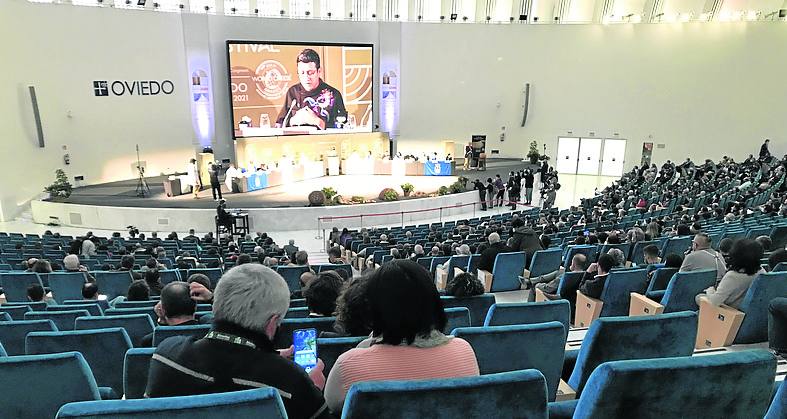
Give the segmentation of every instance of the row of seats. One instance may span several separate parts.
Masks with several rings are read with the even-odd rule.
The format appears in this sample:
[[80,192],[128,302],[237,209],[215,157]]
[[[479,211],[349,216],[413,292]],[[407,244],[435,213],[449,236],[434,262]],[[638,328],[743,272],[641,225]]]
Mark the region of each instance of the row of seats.
[[[466,340],[474,347],[482,377],[424,382],[358,384],[348,395],[344,411],[346,417],[369,417],[370,410],[357,411],[373,401],[360,402],[357,398],[364,388],[375,388],[383,393],[410,390],[398,397],[399,405],[391,404],[385,411],[399,412],[390,417],[410,417],[415,411],[428,417],[427,406],[452,418],[445,405],[423,404],[430,400],[447,400],[448,394],[429,391],[432,387],[443,388],[474,402],[464,408],[466,414],[477,411],[478,405],[490,407],[487,413],[493,417],[531,417],[532,408],[548,409],[550,417],[651,417],[655,414],[662,417],[675,417],[675,411],[686,417],[699,417],[704,408],[704,417],[758,417],[753,412],[764,413],[769,403],[776,365],[775,357],[764,351],[743,351],[721,355],[691,356],[696,328],[696,313],[684,312],[657,316],[605,318],[593,323],[579,351],[562,352],[566,339],[565,328],[559,321],[525,325],[458,328],[452,333]],[[96,373],[84,348],[78,352],[60,352],[55,354],[0,357],[0,371],[7,386],[0,394],[15,394],[32,386],[62,386],[69,391],[52,391],[45,394],[56,395],[31,407],[14,398],[4,405],[4,412],[20,412],[13,417],[50,417],[64,402],[116,397],[111,390],[97,388],[103,383]],[[154,348],[128,349],[124,356],[124,392],[127,399],[141,397],[144,391],[148,364]],[[499,377],[522,375],[521,370],[530,370],[527,381],[537,380],[538,386],[508,385],[499,389],[504,397],[488,399],[477,394],[479,384],[497,381]],[[318,340],[320,358],[335,357],[358,344],[360,337]],[[575,390],[579,399],[546,404],[555,399],[559,381],[567,369],[571,372],[566,381]],[[129,402],[103,402],[90,405],[95,408],[140,406]],[[95,336],[112,334],[126,337],[121,328],[90,332]],[[47,336],[32,332],[28,339],[34,347]],[[653,384],[666,381],[682,384],[678,389]],[[658,406],[657,401],[682,400],[669,406]],[[745,416],[734,413],[742,406],[747,406]],[[74,406],[65,406],[63,411],[75,414]],[[785,403],[782,390],[775,403]],[[91,342],[97,353],[102,343]],[[159,399],[158,408],[171,405]],[[30,415],[48,408],[48,414]],[[707,385],[733,382],[737,385]],[[654,411],[646,415],[645,407]]]

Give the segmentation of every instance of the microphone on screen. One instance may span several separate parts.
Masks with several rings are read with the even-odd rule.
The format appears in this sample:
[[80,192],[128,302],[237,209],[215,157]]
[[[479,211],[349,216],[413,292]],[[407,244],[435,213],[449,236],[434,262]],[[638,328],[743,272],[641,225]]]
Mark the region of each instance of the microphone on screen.
[[296,99],[293,99],[290,104],[288,111],[286,114],[282,124],[282,127],[286,127],[288,123],[288,119],[290,116],[293,108],[296,104],[297,103]]

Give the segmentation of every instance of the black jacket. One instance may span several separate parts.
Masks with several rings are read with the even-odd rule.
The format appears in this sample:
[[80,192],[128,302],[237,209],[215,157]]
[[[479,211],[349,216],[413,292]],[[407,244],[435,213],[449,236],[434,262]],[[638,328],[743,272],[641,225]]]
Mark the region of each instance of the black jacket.
[[526,227],[519,227],[514,230],[512,236],[513,239],[512,244],[512,251],[522,251],[526,252],[525,259],[525,267],[528,268],[533,255],[537,251],[542,249],[538,235],[532,228]]
[[146,395],[150,397],[163,397],[228,392],[268,386],[276,388],[281,394],[289,419],[312,418],[324,419],[332,417],[322,394],[303,369],[290,360],[280,356],[266,336],[224,322],[215,322],[212,327],[215,331],[245,338],[254,344],[255,348],[216,339],[179,336],[167,339],[158,346],[151,360]]
[[589,297],[596,299],[600,298],[608,275],[596,276],[596,273],[585,273],[585,274],[580,283],[579,290],[583,294]]
[[493,269],[494,265],[495,259],[498,253],[512,252],[513,250],[507,246],[502,242],[498,242],[491,245],[481,253],[478,264],[477,269],[484,270],[491,273]]
[[[153,347],[153,337],[154,333],[152,332],[143,337],[140,341],[138,347]],[[196,320],[190,320],[180,324],[177,326],[182,326],[199,325],[200,323]]]

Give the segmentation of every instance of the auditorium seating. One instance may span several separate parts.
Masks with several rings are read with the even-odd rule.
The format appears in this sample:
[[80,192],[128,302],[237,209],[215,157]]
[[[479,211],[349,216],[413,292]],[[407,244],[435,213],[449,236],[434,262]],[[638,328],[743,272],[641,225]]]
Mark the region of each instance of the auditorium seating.
[[471,326],[483,326],[486,317],[490,307],[495,303],[495,298],[494,294],[484,294],[479,296],[463,297],[441,296],[441,300],[445,308],[458,307],[467,307],[470,313]]
[[158,320],[158,316],[155,311],[154,307],[150,306],[149,307],[127,308],[112,308],[105,311],[105,316],[129,315],[134,314],[145,314],[149,316],[154,323]]
[[535,278],[558,270],[561,264],[562,252],[560,249],[548,249],[546,250],[539,250],[534,253],[530,261],[530,265],[528,271],[528,278]]
[[295,292],[301,290],[300,276],[309,270],[309,267],[305,266],[279,266],[276,271],[284,278],[288,285],[290,292]]
[[578,400],[550,403],[549,410],[549,419],[608,418],[761,418],[768,408],[777,361],[772,354],[762,350],[749,350],[737,352],[711,355],[613,361],[601,364],[590,375],[585,390]]
[[[668,268],[664,267],[652,271],[651,276],[646,293],[647,296],[657,301],[660,300],[660,296],[662,296],[674,274],[678,272],[678,268]],[[657,293],[661,292],[661,294]]]
[[58,331],[57,326],[50,320],[47,319],[43,320],[1,321],[0,324],[0,343],[2,343],[8,355],[25,355],[25,340],[28,333],[36,331]]
[[86,281],[85,274],[80,272],[53,272],[48,275],[49,288],[50,287],[54,300],[59,304],[63,304],[64,301],[69,300],[74,300],[82,298],[81,290]]
[[199,324],[201,325],[170,326],[156,326],[154,330],[153,341],[153,346],[157,346],[164,340],[173,336],[192,336],[202,338],[210,331],[211,325]]
[[150,361],[156,348],[132,348],[127,351],[125,355],[123,367],[123,390],[125,399],[135,399],[142,398],[145,392],[148,377]]
[[697,330],[697,314],[692,312],[681,312],[653,316],[631,317],[601,317],[590,326],[579,350],[565,351],[566,360],[563,372],[563,377],[572,389],[581,394],[589,377],[597,366],[605,362],[628,359],[639,359],[689,356],[693,353]]
[[306,307],[298,307],[294,308],[290,308],[285,315],[285,318],[289,319],[292,318],[305,318],[309,317],[309,309]]
[[699,310],[695,300],[696,296],[708,288],[715,285],[717,272],[714,270],[698,270],[700,271],[681,272],[675,273],[664,292],[656,291],[648,295],[648,298],[663,296],[657,300],[663,313],[667,313],[683,311],[695,311]]
[[62,311],[33,311],[25,313],[25,320],[40,320],[47,319],[53,321],[59,331],[74,331],[75,318],[82,316],[88,316],[91,314],[86,310],[66,310]]
[[778,384],[778,389],[766,414],[764,419],[781,419],[787,417],[787,385],[784,385],[784,381]]
[[631,270],[614,270],[610,272],[604,284],[600,299],[589,298],[577,290],[576,311],[574,324],[578,327],[586,327],[599,317],[618,316],[628,315],[630,306],[630,293],[643,294],[647,286],[647,274],[645,269],[633,269]]
[[101,294],[106,295],[108,300],[111,300],[120,295],[126,295],[128,289],[132,282],[132,277],[130,272],[124,271],[95,271],[93,274]]
[[46,311],[60,311],[83,310],[88,311],[90,316],[103,316],[103,311],[100,306],[96,303],[89,303],[85,304],[55,305],[50,305],[46,307]]
[[451,418],[470,417],[482,417],[491,419],[518,418],[547,418],[546,384],[543,375],[535,370],[524,370],[472,377],[436,380],[406,381],[382,381],[357,383],[350,387],[343,407],[342,419],[365,419],[370,418],[395,419],[435,417],[437,411],[441,417]]
[[465,307],[454,307],[452,308],[445,308],[444,310],[447,318],[447,322],[444,331],[445,334],[450,334],[452,330],[462,327],[470,327],[470,315],[469,310]]
[[32,332],[27,335],[26,344],[26,354],[31,355],[72,351],[80,352],[87,361],[99,385],[109,387],[119,396],[123,390],[123,364],[126,351],[132,347],[131,341],[123,328],[106,328],[104,329],[71,331],[39,332]]
[[564,359],[564,350],[566,343],[566,330],[562,323],[554,321],[540,323],[505,326],[472,327],[455,329],[452,334],[468,341],[474,350],[481,374],[487,374],[527,369],[537,369],[543,374],[547,382],[548,400],[554,401],[559,383]]
[[104,316],[99,317],[95,316],[81,317],[76,318],[75,323],[75,330],[86,330],[121,327],[125,330],[134,346],[138,345],[141,339],[146,335],[153,332],[154,328],[154,323],[148,314],[130,314],[128,315]]
[[552,321],[558,321],[563,325],[566,332],[569,330],[570,312],[569,302],[563,300],[527,303],[498,303],[494,304],[490,307],[484,322],[484,326],[498,326],[542,323]]
[[[525,252],[511,252],[509,253],[501,253],[497,254],[493,268],[491,284],[489,288],[490,292],[499,292],[517,290],[521,288],[521,284],[518,278],[524,270],[525,260]],[[482,276],[479,273],[479,278]]]
[[340,337],[338,338],[318,338],[317,342],[318,352],[318,357],[324,362],[324,375],[327,377],[329,373],[339,356],[343,353],[355,347],[367,337]]
[[53,418],[61,406],[69,402],[95,400],[101,400],[97,385],[90,368],[82,355],[76,351],[43,355],[37,355],[0,357],[0,394],[3,400],[2,407],[2,416],[9,418]]
[[68,403],[57,412],[56,419],[87,418],[97,418],[152,419],[157,418],[180,419],[203,418],[207,419],[220,418],[255,419],[259,418],[286,419],[287,416],[279,393],[274,387],[223,393],[150,399],[118,400]]
[[12,320],[24,320],[24,313],[31,311],[31,307],[25,305],[25,306],[0,306],[0,312],[4,312],[10,316]]
[[11,272],[7,273],[0,273],[0,284],[2,284],[4,294],[7,302],[25,302],[29,301],[27,295],[27,290],[30,285],[37,284],[43,287],[44,285],[39,274],[27,272]]

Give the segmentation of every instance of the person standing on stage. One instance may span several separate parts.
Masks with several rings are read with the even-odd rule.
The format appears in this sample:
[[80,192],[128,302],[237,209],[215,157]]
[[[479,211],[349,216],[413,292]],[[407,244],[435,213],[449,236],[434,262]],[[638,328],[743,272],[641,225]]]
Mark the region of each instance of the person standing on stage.
[[470,144],[469,144],[465,146],[464,160],[463,167],[464,170],[469,170],[470,167],[470,163],[472,159],[473,153],[472,145]]
[[210,171],[210,178],[212,193],[214,201],[217,200],[223,199],[221,189],[221,183],[219,179],[219,173],[221,166],[217,163],[213,163],[215,164],[211,164]]
[[192,186],[193,199],[198,199],[201,185],[198,168],[197,169],[196,159],[191,159],[189,164],[187,168],[187,178],[188,184]]
[[540,181],[542,185],[546,185],[547,180],[547,176],[549,169],[548,163],[545,159],[540,169]]

